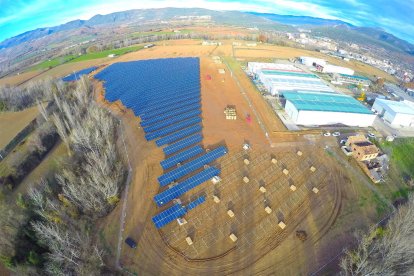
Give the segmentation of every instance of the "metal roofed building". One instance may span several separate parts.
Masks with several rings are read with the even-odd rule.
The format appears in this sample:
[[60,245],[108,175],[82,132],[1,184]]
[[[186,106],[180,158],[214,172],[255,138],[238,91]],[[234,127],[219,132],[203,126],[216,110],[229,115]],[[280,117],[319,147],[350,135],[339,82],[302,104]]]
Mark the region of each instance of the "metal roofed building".
[[257,74],[257,78],[261,81],[266,89],[273,95],[278,95],[279,91],[298,90],[306,90],[328,92],[334,92],[334,90],[326,84],[316,75],[304,72],[294,72],[282,70],[270,69],[264,70],[259,70]]
[[263,70],[281,70],[295,72],[302,72],[304,71],[300,69],[291,64],[268,63],[258,62],[248,62],[247,67],[249,73],[256,74],[260,71]]
[[316,92],[307,92],[296,91],[292,92],[283,92],[283,95],[286,100],[285,108],[286,112],[297,125],[328,125],[341,124],[351,126],[367,127],[373,124],[376,115],[355,99],[349,96],[340,94]]
[[372,109],[376,111],[378,115],[383,117],[384,120],[390,124],[395,127],[414,127],[414,102],[406,101],[393,101],[382,99],[377,98],[374,103]]
[[358,85],[360,84],[367,87],[368,86],[372,83],[371,82],[369,78],[361,76],[357,76],[345,74],[334,74],[334,78],[337,82],[342,83],[346,83]]

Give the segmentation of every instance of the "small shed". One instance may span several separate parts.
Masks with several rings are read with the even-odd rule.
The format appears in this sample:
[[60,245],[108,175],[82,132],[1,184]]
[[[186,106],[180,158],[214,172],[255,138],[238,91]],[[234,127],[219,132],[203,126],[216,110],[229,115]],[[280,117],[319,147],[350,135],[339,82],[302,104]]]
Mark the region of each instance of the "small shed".
[[229,216],[229,217],[233,218],[235,215],[233,211],[232,210],[228,210],[227,213]]
[[249,181],[249,179],[246,175],[244,178],[243,176],[243,181],[246,183],[250,182]]
[[313,187],[312,191],[316,194],[319,192],[319,189],[315,187]]
[[218,176],[214,176],[211,180],[212,183],[215,184],[219,183],[221,180],[222,179]]
[[272,209],[268,206],[265,207],[265,212],[269,214],[272,212]]
[[276,160],[278,159],[272,158],[271,161],[273,164],[277,164],[278,161]]
[[244,163],[245,165],[249,165],[250,163],[251,162],[247,159],[244,159]]
[[317,169],[313,166],[311,166],[310,169],[311,172],[315,172],[316,170]]
[[303,154],[302,151],[297,151],[297,155],[300,156],[304,155]]
[[219,70],[218,68],[218,73],[221,74],[225,74],[225,69],[221,68]]
[[229,237],[233,242],[236,242],[238,238],[237,237],[235,234],[231,233]]
[[281,220],[278,224],[279,227],[283,230],[286,226],[286,224],[282,221]]
[[296,191],[296,189],[297,189],[295,185],[291,184],[293,185],[290,185],[291,192],[292,191]]
[[262,186],[259,188],[259,190],[260,192],[265,193],[266,192],[266,188]]
[[192,245],[193,243],[192,239],[190,239],[192,238],[187,236],[186,239],[186,241],[188,245]]
[[287,169],[283,169],[283,173],[286,175],[290,174],[289,173],[289,171]]

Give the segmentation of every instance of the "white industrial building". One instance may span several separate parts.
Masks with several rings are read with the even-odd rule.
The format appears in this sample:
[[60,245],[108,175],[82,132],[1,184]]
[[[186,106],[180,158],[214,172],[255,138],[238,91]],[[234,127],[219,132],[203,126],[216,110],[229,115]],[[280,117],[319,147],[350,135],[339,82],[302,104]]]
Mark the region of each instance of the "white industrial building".
[[335,73],[340,74],[350,75],[354,75],[354,70],[345,67],[337,66],[329,64],[324,64],[326,65],[319,65],[318,64],[317,69],[323,73],[327,73],[331,74]]
[[330,87],[322,80],[317,76],[313,74],[307,73],[291,65],[291,67],[281,66],[273,66],[273,68],[277,67],[277,69],[272,69],[267,66],[256,65],[251,67],[252,72],[257,72],[254,75],[256,80],[257,78],[261,82],[268,92],[269,92],[273,95],[279,95],[279,92],[284,91],[300,90],[313,91],[334,92],[334,90]]
[[249,73],[253,74],[257,74],[259,71],[264,70],[281,70],[295,72],[302,72],[302,70],[298,68],[293,65],[289,64],[267,63],[257,62],[248,62],[247,68]]
[[283,95],[286,101],[285,107],[285,111],[294,122],[299,125],[311,126],[320,125],[335,125],[340,124],[350,126],[367,127],[372,125],[375,119],[376,115],[355,99],[346,95],[329,93],[315,92],[291,91],[293,92],[284,92]]
[[393,101],[382,99],[377,98],[374,103],[372,109],[377,112],[379,116],[383,117],[384,120],[390,124],[395,127],[414,127],[414,103],[409,101]]
[[329,64],[324,60],[319,58],[309,57],[301,56],[303,57],[299,57],[299,61],[303,64],[309,67],[314,67],[320,71],[320,72],[325,73],[333,74],[333,73],[350,75],[354,75],[354,70],[345,67],[337,66]]
[[319,65],[323,66],[326,65],[326,61],[322,59],[318,58],[302,56],[300,58],[299,56],[299,61],[303,64],[309,67],[310,67],[314,66]]

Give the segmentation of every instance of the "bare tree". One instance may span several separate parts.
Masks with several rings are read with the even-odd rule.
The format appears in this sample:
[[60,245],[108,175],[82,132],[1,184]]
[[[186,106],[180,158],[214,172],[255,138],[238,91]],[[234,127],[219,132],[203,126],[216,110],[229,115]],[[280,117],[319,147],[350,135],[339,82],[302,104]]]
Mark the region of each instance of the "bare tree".
[[385,228],[377,227],[372,227],[368,234],[363,235],[358,246],[355,250],[347,252],[345,257],[341,260],[342,275],[414,275],[414,196],[411,196],[406,205],[402,206],[389,221]]

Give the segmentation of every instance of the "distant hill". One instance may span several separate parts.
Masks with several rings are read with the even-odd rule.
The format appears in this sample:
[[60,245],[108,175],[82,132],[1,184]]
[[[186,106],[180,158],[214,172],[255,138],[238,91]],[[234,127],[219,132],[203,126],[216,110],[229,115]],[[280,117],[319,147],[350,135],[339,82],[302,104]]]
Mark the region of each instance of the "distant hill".
[[[297,27],[303,27],[312,30],[313,34],[347,42],[353,42],[364,45],[373,45],[397,52],[414,55],[414,45],[413,45],[382,30],[371,28],[361,27],[357,27],[343,21],[301,16],[281,15],[265,13],[259,13],[232,11],[215,11],[198,8],[164,8],[160,9],[131,10],[113,13],[106,15],[96,15],[88,20],[76,20],[57,26],[33,30],[8,39],[0,43],[0,49],[7,49],[27,42],[31,42],[41,38],[51,36],[51,34],[62,34],[57,36],[61,40],[71,36],[70,31],[80,31],[91,33],[104,27],[116,27],[126,24],[140,25],[144,23],[153,22],[159,22],[165,20],[170,20],[182,16],[196,16],[207,15],[211,16],[212,23],[246,27],[256,27],[263,30],[268,30],[292,32],[297,32]],[[56,39],[54,37],[49,43],[54,43]]]
[[358,27],[343,21],[318,18],[303,16],[281,15],[265,13],[248,13],[256,16],[261,17],[283,24],[292,25],[296,27],[303,27],[312,30],[312,33],[316,35],[328,37],[332,39],[364,45],[374,45],[385,48],[385,49],[394,51],[407,53],[414,56],[414,45],[391,34],[379,29],[367,27]]
[[352,26],[351,24],[340,20],[332,20],[306,16],[281,15],[268,13],[264,13],[248,12],[250,14],[262,17],[278,22],[282,24],[293,25],[299,26],[302,25],[311,25],[324,26],[345,25]]
[[213,21],[220,24],[224,24],[251,27],[262,27],[269,29],[284,31],[292,31],[295,29],[290,26],[276,23],[265,18],[246,13],[235,11],[214,11],[205,9],[191,8],[186,9],[180,8],[164,8],[162,9],[129,10],[127,11],[117,12],[105,15],[96,15],[88,20],[76,20],[57,26],[45,28],[41,28],[26,32],[17,36],[7,39],[0,43],[0,49],[4,48],[8,48],[59,32],[77,29],[83,27],[94,27],[104,25],[111,26],[115,26],[128,23],[135,23],[165,20],[170,20],[178,16],[193,16],[210,15]]

